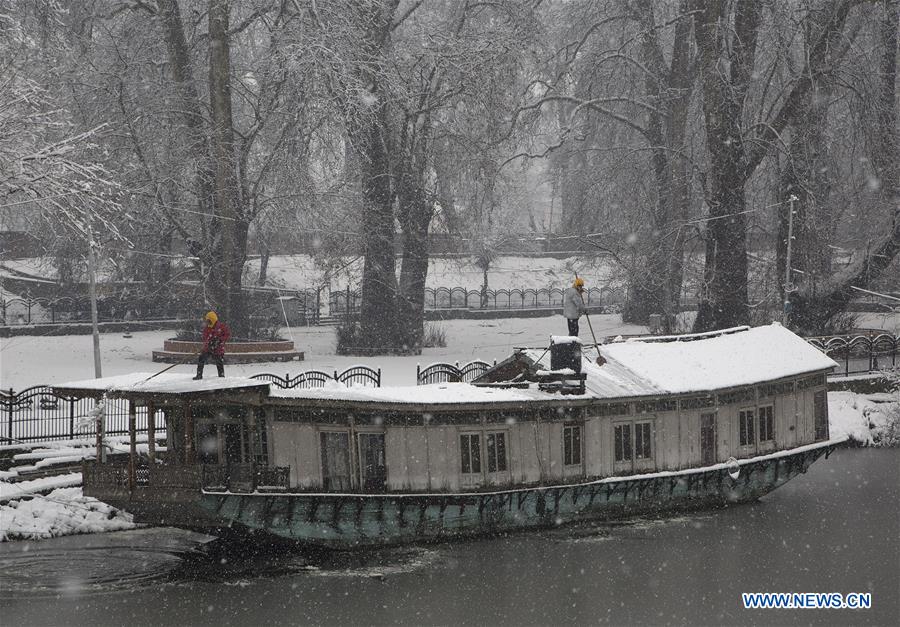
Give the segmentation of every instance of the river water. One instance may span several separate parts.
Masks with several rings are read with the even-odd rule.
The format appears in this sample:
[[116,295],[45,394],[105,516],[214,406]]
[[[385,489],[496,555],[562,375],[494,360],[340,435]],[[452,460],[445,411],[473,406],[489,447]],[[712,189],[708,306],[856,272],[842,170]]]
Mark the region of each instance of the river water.
[[[383,624],[671,624],[900,624],[900,450],[841,450],[757,503],[661,520],[640,520],[614,525],[592,525],[433,546],[396,548],[366,553],[306,555],[281,549],[250,553],[209,541],[208,537],[171,529],[151,529],[0,545],[0,625],[156,625]],[[740,592],[871,592],[872,608],[867,610],[743,610]]]

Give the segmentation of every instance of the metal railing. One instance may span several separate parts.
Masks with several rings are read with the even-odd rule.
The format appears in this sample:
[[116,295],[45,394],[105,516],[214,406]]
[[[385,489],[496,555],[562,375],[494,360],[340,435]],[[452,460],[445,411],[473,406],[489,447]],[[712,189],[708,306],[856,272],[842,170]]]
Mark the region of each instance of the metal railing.
[[[190,466],[147,465],[143,458],[135,468],[135,486],[163,489],[190,489],[229,490],[233,492],[251,492],[255,490],[275,492],[284,491],[289,488],[290,466],[258,467],[249,463],[235,463],[223,465],[210,464]],[[100,464],[88,462],[82,465],[84,485],[94,488],[124,489],[129,487],[129,468],[127,463],[123,462]]]
[[869,334],[849,334],[806,338],[808,342],[840,364],[838,373],[847,376],[853,374],[862,374],[886,370],[896,370],[900,364],[900,335],[893,335],[882,333],[873,333]]
[[[92,419],[92,413],[98,402],[89,398],[78,399],[55,395],[49,386],[39,385],[16,392],[12,389],[0,392],[0,442],[27,442],[90,438],[96,435],[96,421]],[[128,434],[128,405],[125,399],[107,399],[105,411],[104,433],[112,436]],[[138,407],[136,417],[137,433],[147,433],[147,413],[145,407]],[[164,413],[156,412],[156,432],[163,433],[166,427]]]
[[[564,289],[558,288],[524,288],[476,290],[459,287],[429,287],[424,289],[424,309],[429,310],[455,309],[501,310],[538,309],[562,308]],[[605,286],[588,288],[583,293],[585,304],[592,307],[613,307],[621,305],[625,298],[625,289]],[[361,301],[360,291],[348,289],[332,292],[329,297],[329,309],[332,316],[347,315],[358,312]]]
[[324,387],[330,379],[346,385],[354,386],[381,387],[381,368],[375,369],[362,365],[358,365],[346,369],[340,373],[336,370],[331,373],[319,370],[311,370],[302,372],[294,376],[287,374],[283,377],[272,373],[262,373],[254,375],[250,378],[267,381],[279,388],[283,389]]
[[470,382],[483,374],[496,364],[496,360],[492,364],[479,360],[475,360],[460,367],[459,362],[452,364],[444,362],[431,364],[423,369],[418,364],[416,376],[417,385],[452,382]]

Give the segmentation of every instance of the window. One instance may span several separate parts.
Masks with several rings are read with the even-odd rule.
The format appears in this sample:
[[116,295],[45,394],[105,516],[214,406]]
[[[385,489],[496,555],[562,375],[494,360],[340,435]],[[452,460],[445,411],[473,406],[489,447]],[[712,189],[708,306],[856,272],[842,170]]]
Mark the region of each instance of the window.
[[632,461],[632,424],[626,424],[616,425],[614,428],[615,461],[618,462]]
[[814,395],[814,419],[815,439],[818,441],[828,439],[829,435],[828,424],[828,416],[826,396],[826,391],[817,391]]
[[475,433],[471,434],[460,434],[461,469],[462,473],[466,474],[481,473],[480,446],[480,434]]
[[652,459],[652,433],[651,422],[639,422],[635,423],[623,424],[614,426],[614,441],[615,449],[614,454],[616,462],[627,462],[633,460]]
[[495,432],[487,434],[487,469],[489,473],[502,472],[507,470],[506,450],[505,441],[505,432]]
[[755,443],[755,437],[754,424],[755,412],[752,408],[739,411],[740,443],[741,446],[753,446]]
[[635,423],[635,459],[652,459],[651,438],[651,425],[649,422]]
[[581,465],[582,461],[582,427],[579,425],[568,425],[563,427],[564,466]]
[[759,442],[765,442],[774,441],[775,437],[774,432],[774,407],[771,405],[759,407]]

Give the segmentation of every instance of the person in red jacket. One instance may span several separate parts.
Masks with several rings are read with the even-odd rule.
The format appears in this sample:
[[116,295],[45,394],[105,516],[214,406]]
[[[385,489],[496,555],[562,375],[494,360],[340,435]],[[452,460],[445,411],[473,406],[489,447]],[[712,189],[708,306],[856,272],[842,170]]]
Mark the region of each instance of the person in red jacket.
[[193,378],[197,380],[202,379],[205,364],[210,358],[216,365],[219,377],[224,377],[224,362],[225,344],[230,336],[230,330],[226,324],[219,320],[215,312],[210,311],[205,316],[205,325],[203,329],[203,347],[198,358],[197,375]]

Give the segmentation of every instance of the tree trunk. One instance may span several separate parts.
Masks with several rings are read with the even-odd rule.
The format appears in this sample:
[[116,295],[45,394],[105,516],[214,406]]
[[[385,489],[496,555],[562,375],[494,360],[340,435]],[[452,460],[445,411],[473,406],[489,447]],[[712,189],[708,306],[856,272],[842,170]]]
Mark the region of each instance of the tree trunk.
[[236,338],[247,337],[249,328],[241,284],[248,236],[248,230],[238,172],[232,113],[229,33],[229,0],[209,0],[209,28],[210,46],[209,75],[212,135],[212,150],[215,166],[215,213],[220,225],[220,239],[216,247],[219,258],[213,260],[211,271],[211,294],[214,304],[222,311]]
[[719,61],[725,44],[722,33],[728,31],[730,23],[725,2],[697,3],[702,8],[695,15],[695,35],[701,79],[707,150],[709,154],[708,191],[709,218],[706,229],[706,255],[704,271],[704,287],[694,331],[705,331],[742,325],[749,322],[745,204],[744,187],[749,176],[741,125],[744,101],[754,62],[761,6],[754,2],[738,3],[735,8],[734,35],[729,56],[729,71],[724,71]]
[[420,353],[424,334],[424,292],[429,262],[428,231],[432,215],[432,208],[428,204],[421,186],[421,173],[417,176],[410,172],[402,184],[398,195],[402,236],[402,259],[398,301],[397,299],[399,326],[398,336],[401,347],[405,350]]
[[260,269],[256,284],[260,287],[264,287],[267,279],[267,270],[270,258],[270,249],[268,245],[262,244],[260,248]]
[[387,352],[398,347],[396,312],[395,307],[397,293],[393,199],[391,187],[391,172],[387,141],[387,115],[386,106],[381,100],[363,132],[360,162],[362,172],[364,265],[360,317],[360,347],[370,352]]
[[[195,171],[195,190],[201,233],[202,248],[197,253],[205,272],[201,273],[200,280],[206,286],[212,278],[208,269],[215,266],[214,243],[218,237],[219,223],[207,217],[214,214],[213,184],[214,178],[213,165],[211,157],[208,127],[204,116],[190,57],[190,53],[177,0],[159,0],[159,12],[162,19],[165,40],[171,69],[176,88],[177,108],[181,113],[186,130],[185,144],[193,162],[186,167]],[[198,303],[197,310],[207,308],[211,303]]]

